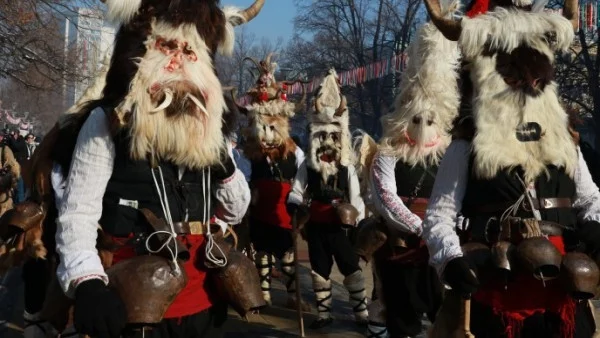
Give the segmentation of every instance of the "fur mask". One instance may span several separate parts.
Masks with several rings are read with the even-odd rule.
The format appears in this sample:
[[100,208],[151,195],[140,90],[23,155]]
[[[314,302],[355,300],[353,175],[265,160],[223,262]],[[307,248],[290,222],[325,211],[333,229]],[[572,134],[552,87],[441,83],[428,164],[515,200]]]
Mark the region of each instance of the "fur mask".
[[346,102],[346,98],[341,94],[337,73],[332,69],[324,79],[317,92],[314,106],[315,110],[310,116],[310,123],[309,130],[310,134],[309,155],[307,162],[308,166],[321,174],[325,181],[329,176],[337,174],[339,165],[347,166],[353,163],[353,154],[351,146],[351,140],[349,128],[349,113]]
[[191,169],[198,169],[219,163],[226,148],[222,131],[224,114],[228,109],[222,92],[222,88],[214,70],[213,59],[215,52],[231,53],[233,45],[233,27],[250,20],[257,15],[265,1],[258,0],[249,8],[243,11],[233,8],[220,9],[216,0],[175,0],[169,1],[155,0],[117,1],[107,0],[108,12],[111,17],[122,24],[117,36],[111,67],[107,75],[102,105],[115,108],[113,128],[125,128],[131,136],[130,155],[134,160],[168,161]]
[[440,18],[430,0],[427,5],[433,20],[449,39],[457,39],[464,58],[470,68],[470,79],[473,84],[472,106],[476,132],[473,142],[474,162],[474,172],[478,177],[488,179],[494,177],[500,171],[519,167],[523,169],[526,183],[532,182],[541,174],[547,173],[546,166],[551,165],[564,168],[568,175],[573,176],[577,165],[577,153],[568,130],[568,117],[558,99],[556,84],[553,79],[554,52],[567,50],[574,38],[573,23],[577,1],[567,0],[563,12],[565,17],[552,13],[528,11],[511,8],[496,7],[493,11],[471,18],[464,18],[459,22]]
[[[401,90],[396,99],[394,112],[382,119],[384,132],[379,147],[384,154],[397,157],[406,163],[413,166],[419,164],[426,166],[437,164],[450,142],[451,138],[449,133],[453,121],[458,114],[459,103],[458,78],[458,69],[460,54],[456,43],[448,40],[443,36],[433,23],[428,22],[419,29],[416,40],[408,47],[409,61],[408,68],[402,75]],[[450,16],[456,9],[458,4],[454,1],[446,11]]]

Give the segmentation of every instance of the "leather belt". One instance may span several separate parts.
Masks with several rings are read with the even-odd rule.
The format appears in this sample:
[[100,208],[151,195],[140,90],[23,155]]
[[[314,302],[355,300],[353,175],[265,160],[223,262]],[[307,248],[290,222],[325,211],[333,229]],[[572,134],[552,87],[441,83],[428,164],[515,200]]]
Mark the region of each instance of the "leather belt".
[[[532,199],[534,208],[538,210],[542,210],[558,208],[572,208],[572,200],[569,198],[542,198],[538,199]],[[507,209],[513,204],[511,203],[497,203],[495,204],[490,204],[479,206],[474,207],[474,212],[487,213],[503,212]],[[523,207],[526,211],[531,211],[531,206],[528,200],[524,200]]]
[[195,221],[193,222],[176,222],[173,224],[175,232],[179,235],[185,235],[189,234],[194,235],[201,235],[205,233],[205,227],[203,223],[201,222]]

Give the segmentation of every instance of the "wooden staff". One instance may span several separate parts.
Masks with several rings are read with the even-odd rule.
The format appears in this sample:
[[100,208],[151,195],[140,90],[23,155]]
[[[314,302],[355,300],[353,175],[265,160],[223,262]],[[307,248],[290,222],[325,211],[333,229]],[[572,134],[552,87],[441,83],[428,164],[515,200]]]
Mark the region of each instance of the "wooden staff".
[[300,268],[298,252],[298,238],[299,232],[297,222],[297,210],[292,217],[293,248],[294,252],[295,269],[295,273],[296,299],[297,307],[298,323],[299,327],[300,337],[305,337],[303,318],[302,303],[300,288],[300,281],[299,276]]
[[462,301],[462,312],[464,323],[463,321],[464,329],[464,337],[467,338],[475,338],[475,336],[471,333],[470,328],[470,319],[471,299],[469,298]]

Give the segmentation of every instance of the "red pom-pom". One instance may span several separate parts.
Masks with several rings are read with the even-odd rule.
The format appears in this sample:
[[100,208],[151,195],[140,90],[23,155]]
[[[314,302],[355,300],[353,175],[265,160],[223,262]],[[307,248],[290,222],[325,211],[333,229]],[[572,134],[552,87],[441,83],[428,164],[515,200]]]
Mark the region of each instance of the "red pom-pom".
[[469,11],[466,12],[466,15],[471,18],[476,16],[487,12],[489,8],[489,0],[475,0],[475,2]]

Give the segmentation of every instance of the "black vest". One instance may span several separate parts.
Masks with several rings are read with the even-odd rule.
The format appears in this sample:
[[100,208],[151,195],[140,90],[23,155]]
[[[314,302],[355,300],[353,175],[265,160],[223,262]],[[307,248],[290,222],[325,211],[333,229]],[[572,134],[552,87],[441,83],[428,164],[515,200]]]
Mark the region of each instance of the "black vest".
[[[103,199],[103,210],[100,223],[104,230],[114,236],[127,236],[132,233],[147,233],[151,230],[139,209],[146,208],[152,211],[158,218],[165,218],[149,162],[144,160],[132,160],[129,155],[129,138],[122,133],[114,138],[116,156],[115,156],[113,172],[106,189]],[[203,179],[205,174],[202,170],[194,171],[186,170],[179,181],[178,166],[167,162],[159,162],[161,168],[171,215],[173,222],[185,221],[187,216],[187,221],[203,221],[205,204],[203,190]],[[212,216],[215,200],[211,197],[211,193],[208,189],[205,193],[211,202],[211,206],[208,217]],[[154,174],[162,192],[162,187],[159,170],[155,167]],[[129,205],[129,201],[137,201],[137,209]],[[213,187],[216,181],[211,178],[211,183]],[[215,172],[218,168],[210,171]]]
[[[486,180],[477,178],[473,172],[473,161],[471,157],[469,168],[470,174],[463,203],[462,214],[470,220],[471,231],[474,237],[479,238],[484,233],[487,221],[492,217],[500,218],[502,211],[481,211],[484,206],[510,204],[515,202],[523,194],[524,188],[517,175],[522,176],[522,169],[519,167],[510,171],[506,170],[501,171],[492,179]],[[547,166],[549,175],[543,173],[535,180],[536,198],[569,198],[574,201],[576,191],[575,182],[565,173],[564,169],[553,166]],[[558,223],[566,227],[575,227],[577,221],[575,210],[571,208],[554,208],[540,210],[542,220]],[[521,210],[517,213],[517,217],[533,218],[532,211]]]
[[266,157],[264,157],[259,160],[255,160],[251,162],[252,170],[251,177],[251,181],[254,181],[262,179],[273,180],[284,182],[290,182],[295,178],[297,170],[296,162],[296,158],[294,154],[289,154],[285,159],[281,158],[270,163],[268,162]]
[[[431,194],[438,167],[436,166],[425,167],[421,164],[418,164],[413,167],[400,160],[396,163],[395,170],[395,177],[398,196],[410,198],[412,197],[419,198],[429,198]],[[418,189],[417,187],[421,181],[420,187]]]
[[322,174],[307,166],[307,193],[311,200],[317,201],[326,204],[330,204],[333,200],[340,199],[345,202],[349,202],[349,193],[348,170],[347,166],[338,166],[338,173],[329,177],[327,183],[323,182]]

